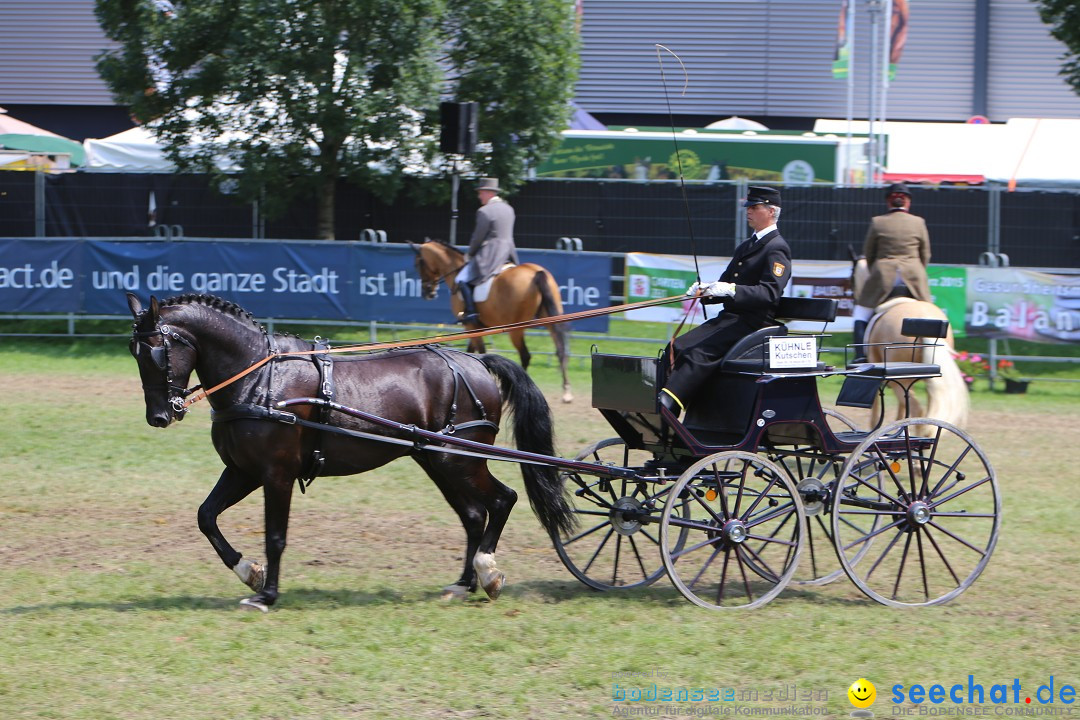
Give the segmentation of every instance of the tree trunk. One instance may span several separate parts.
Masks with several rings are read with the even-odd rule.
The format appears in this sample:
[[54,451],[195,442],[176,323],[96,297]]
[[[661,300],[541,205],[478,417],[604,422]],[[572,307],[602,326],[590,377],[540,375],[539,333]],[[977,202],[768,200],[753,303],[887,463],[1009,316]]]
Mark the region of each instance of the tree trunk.
[[335,240],[335,213],[336,173],[325,173],[318,193],[317,206],[317,230],[318,238],[322,240]]

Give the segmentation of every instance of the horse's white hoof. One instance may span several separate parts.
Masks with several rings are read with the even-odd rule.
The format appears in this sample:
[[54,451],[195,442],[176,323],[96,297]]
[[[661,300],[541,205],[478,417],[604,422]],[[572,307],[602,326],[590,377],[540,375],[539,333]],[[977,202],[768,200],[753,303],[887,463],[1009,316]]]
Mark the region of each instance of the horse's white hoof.
[[574,398],[573,394],[567,391],[562,397],[562,403],[569,403],[573,402]]
[[505,583],[505,575],[502,571],[497,571],[483,587],[485,592],[492,601],[496,600],[500,595]]
[[245,598],[239,601],[239,605],[244,609],[261,611],[263,613],[268,613],[270,607],[252,598]]
[[445,587],[442,592],[440,599],[443,601],[465,600],[468,595],[468,587],[463,585],[458,585],[456,584]]
[[266,575],[265,567],[257,563],[254,563],[246,559],[241,559],[233,569],[234,573],[252,590],[257,593],[262,591],[265,585]]

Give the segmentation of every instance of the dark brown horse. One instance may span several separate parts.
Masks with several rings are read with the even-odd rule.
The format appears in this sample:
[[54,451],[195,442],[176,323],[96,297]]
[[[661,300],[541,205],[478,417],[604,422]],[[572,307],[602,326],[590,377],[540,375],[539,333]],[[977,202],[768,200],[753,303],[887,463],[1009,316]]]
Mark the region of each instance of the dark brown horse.
[[[490,474],[485,458],[420,449],[409,439],[408,427],[445,432],[490,445],[495,440],[504,400],[513,412],[515,436],[519,449],[553,456],[552,417],[544,396],[520,366],[496,355],[477,357],[442,349],[414,348],[346,357],[309,354],[313,346],[297,337],[269,334],[247,312],[227,301],[204,295],[184,295],[159,302],[153,296],[147,309],[129,292],[128,303],[135,320],[130,348],[139,365],[149,425],[162,428],[183,417],[185,390],[193,371],[207,388],[226,381],[273,353],[282,355],[207,397],[213,411],[212,441],[226,468],[197,513],[199,526],[221,558],[256,594],[241,603],[264,611],[278,599],[280,569],[294,484],[317,475],[350,475],[374,469],[409,454],[439,488],[459,516],[467,534],[464,570],[458,582],[444,589],[444,597],[462,597],[480,585],[493,600],[501,590],[506,577],[495,567],[494,552],[517,494]],[[261,486],[264,495],[266,567],[243,558],[220,533],[217,517]],[[548,465],[522,464],[525,486],[534,510],[548,532],[566,531],[573,523],[557,471]],[[296,405],[283,414],[276,403],[288,399],[325,397],[329,388],[336,402],[401,424],[390,428],[310,404]],[[339,432],[311,428],[298,421],[325,423]],[[370,438],[374,434],[400,444]]]
[[[564,314],[557,283],[546,269],[534,263],[524,263],[504,270],[495,277],[486,300],[476,303],[478,314],[483,326],[491,327],[528,321],[535,318],[552,317]],[[464,254],[456,248],[441,241],[426,240],[423,244],[411,244],[416,254],[416,269],[421,279],[424,299],[437,298],[439,282],[445,282],[449,290],[452,311],[457,315],[463,310],[463,302],[457,290],[456,275],[465,264]],[[554,324],[549,327],[563,379],[563,402],[572,402],[573,396],[568,378],[568,330],[565,324]],[[506,332],[519,354],[522,367],[528,369],[531,355],[525,344],[525,329],[514,329]],[[468,348],[468,352],[485,353],[483,338],[471,338]]]

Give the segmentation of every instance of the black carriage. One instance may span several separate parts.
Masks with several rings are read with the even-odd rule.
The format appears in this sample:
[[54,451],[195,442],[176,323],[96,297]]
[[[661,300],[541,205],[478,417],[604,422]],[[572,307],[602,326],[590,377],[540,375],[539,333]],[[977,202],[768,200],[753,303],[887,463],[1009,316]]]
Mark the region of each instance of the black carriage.
[[[869,597],[892,606],[930,605],[949,601],[980,575],[997,541],[1001,501],[994,472],[985,455],[961,429],[935,419],[912,418],[862,431],[819,403],[820,378],[844,376],[837,404],[868,407],[889,381],[909,392],[911,382],[940,374],[937,365],[911,361],[948,330],[945,321],[908,319],[904,330],[914,341],[886,346],[884,363],[835,368],[820,362],[817,341],[825,335],[791,333],[783,323],[761,330],[738,342],[681,422],[656,403],[666,367],[656,358],[593,354],[594,403],[617,433],[570,459],[554,456],[551,414],[543,395],[521,367],[499,356],[470,356],[431,345],[431,338],[396,343],[394,352],[360,355],[334,369],[329,353],[377,348],[330,348],[268,333],[238,306],[210,296],[184,295],[144,308],[134,295],[127,297],[134,319],[130,349],[139,364],[149,425],[163,428],[182,417],[192,403],[212,395],[215,446],[227,466],[199,512],[199,524],[224,562],[257,594],[241,603],[266,611],[276,600],[293,481],[302,489],[316,476],[357,474],[409,454],[431,476],[460,515],[468,540],[462,577],[443,591],[457,598],[478,587],[497,598],[506,578],[495,566],[494,549],[517,494],[497,481],[486,466],[491,459],[520,463],[531,505],[570,572],[594,589],[645,586],[666,573],[689,600],[706,608],[751,608],[767,602],[791,582],[824,583],[846,573]],[[261,485],[266,499],[266,567],[243,557],[219,531],[216,516]],[[836,315],[835,301],[784,299],[779,317],[829,323]],[[493,445],[503,403],[512,408],[517,450]],[[207,389],[184,389],[195,370]],[[570,486],[574,508],[563,493]]]
[[[733,346],[715,377],[690,404],[681,422],[656,402],[667,369],[662,358],[599,354],[592,355],[593,403],[618,435],[585,448],[576,458],[588,464],[564,470],[581,524],[574,534],[555,538],[555,547],[567,568],[586,585],[603,590],[649,585],[666,573],[687,600],[710,609],[748,608],[765,604],[791,583],[824,584],[846,573],[865,595],[891,606],[933,605],[949,601],[973,583],[987,563],[998,537],[1001,508],[996,476],[986,455],[962,429],[931,418],[910,418],[885,425],[882,413],[873,429],[861,430],[836,411],[823,408],[818,393],[819,378],[844,376],[836,405],[868,407],[890,382],[910,391],[911,382],[939,375],[938,365],[903,360],[946,332],[947,322],[910,318],[903,329],[912,342],[887,346],[884,363],[834,367],[821,361],[817,342],[827,335],[790,332],[783,323],[757,331]],[[835,300],[783,298],[778,318],[821,322],[823,331],[836,315]]]

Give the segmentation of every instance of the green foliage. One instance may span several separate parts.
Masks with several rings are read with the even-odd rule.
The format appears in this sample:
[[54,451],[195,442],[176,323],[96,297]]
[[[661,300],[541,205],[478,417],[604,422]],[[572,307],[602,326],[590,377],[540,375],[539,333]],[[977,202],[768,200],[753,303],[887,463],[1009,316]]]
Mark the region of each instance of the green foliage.
[[1051,27],[1051,35],[1066,46],[1068,52],[1063,56],[1061,73],[1076,93],[1080,93],[1080,0],[1032,0],[1036,3],[1042,21]]
[[448,0],[449,60],[456,72],[456,97],[463,101],[477,101],[480,105],[479,133],[481,142],[491,142],[491,156],[479,158],[479,165],[486,175],[502,178],[510,188],[522,181],[526,166],[539,164],[555,149],[560,131],[566,127],[572,90],[578,71],[577,40],[573,3],[558,0]]
[[477,166],[512,186],[522,179],[527,165],[546,158],[565,124],[578,66],[572,5],[562,0],[177,0],[96,0],[96,13],[104,32],[120,46],[98,56],[98,69],[119,103],[128,106],[136,120],[150,124],[172,162],[183,171],[207,172],[222,181],[229,168],[242,200],[260,199],[269,213],[283,210],[294,197],[318,197],[320,238],[333,238],[334,182],[341,176],[390,200],[401,188],[403,176],[423,171],[437,162],[437,106],[441,97],[477,101],[481,104],[480,141],[491,143],[491,154],[478,159]]

